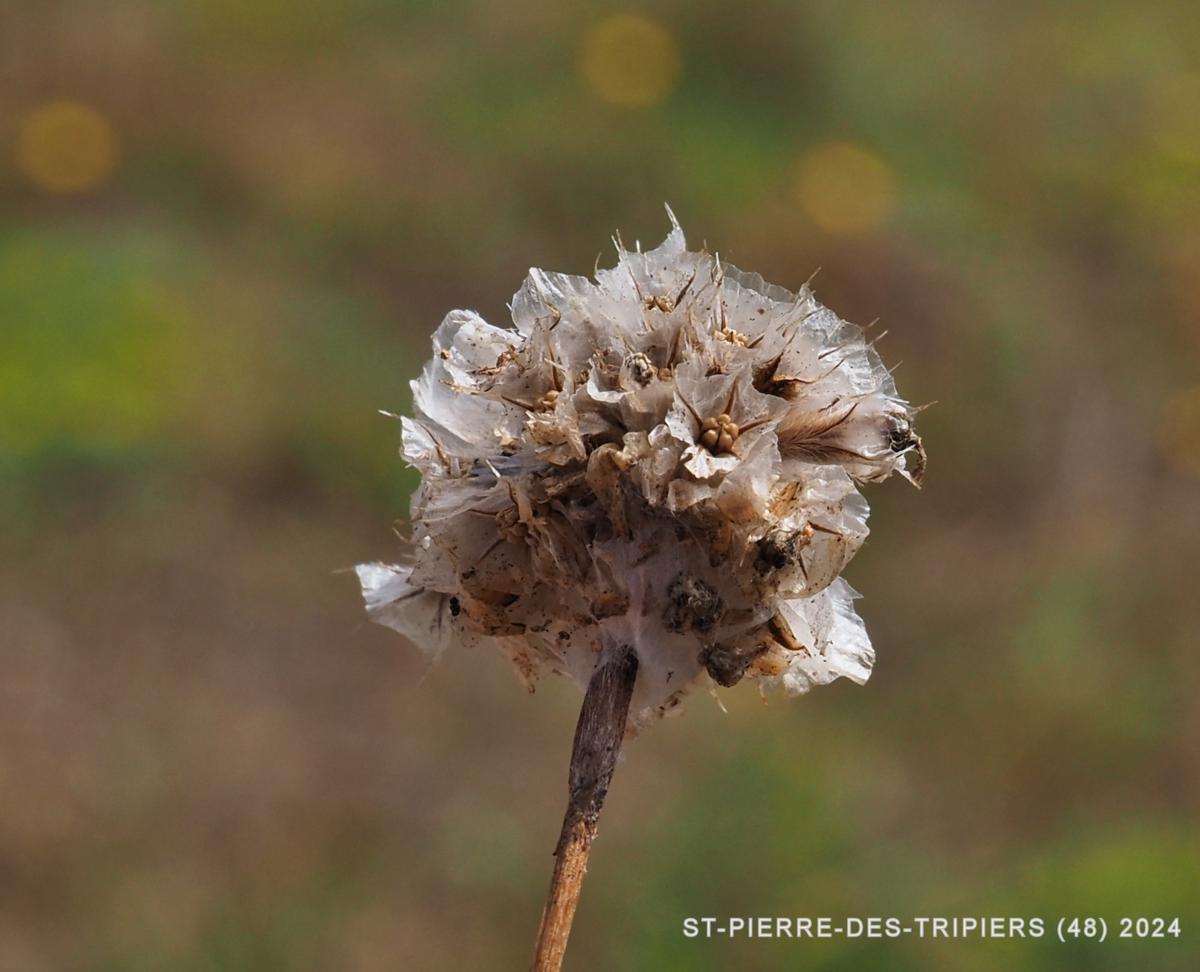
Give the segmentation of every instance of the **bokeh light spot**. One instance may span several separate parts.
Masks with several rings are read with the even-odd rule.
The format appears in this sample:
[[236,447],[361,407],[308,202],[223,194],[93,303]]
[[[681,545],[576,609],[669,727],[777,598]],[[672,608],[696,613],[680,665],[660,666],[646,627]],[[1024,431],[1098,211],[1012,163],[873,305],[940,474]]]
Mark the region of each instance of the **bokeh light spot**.
[[68,194],[89,192],[104,184],[113,173],[119,158],[119,140],[113,125],[106,117],[88,106],[73,101],[62,100],[45,103],[32,109],[21,121],[16,147],[16,162],[19,169],[34,184],[46,192]]
[[857,146],[841,141],[820,145],[806,152],[800,160],[795,188],[797,198],[805,214],[818,226],[834,235],[855,235],[875,230],[890,218],[896,203],[896,188],[892,171],[881,158]]
[[682,63],[678,44],[673,35],[659,23],[640,15],[627,13],[610,16],[588,31],[583,40],[580,58],[580,68],[585,81],[592,92],[606,102],[630,108],[645,108],[661,104],[672,92],[679,78]]
[[1183,474],[1200,478],[1200,384],[1186,388],[1169,398],[1163,409],[1159,430],[1159,447],[1166,461]]

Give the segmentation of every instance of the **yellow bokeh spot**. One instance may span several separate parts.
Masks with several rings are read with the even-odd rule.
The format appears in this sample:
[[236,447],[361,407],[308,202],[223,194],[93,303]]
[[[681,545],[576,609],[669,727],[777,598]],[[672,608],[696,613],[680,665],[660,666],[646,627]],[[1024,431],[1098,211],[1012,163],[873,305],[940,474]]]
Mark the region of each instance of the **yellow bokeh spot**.
[[1200,478],[1200,385],[1187,388],[1173,395],[1166,403],[1162,412],[1159,429],[1159,446],[1165,459],[1180,472]]
[[28,179],[42,190],[53,193],[81,193],[96,189],[109,179],[119,159],[119,145],[117,133],[108,119],[90,107],[76,102],[63,100],[46,103],[31,110],[21,121],[16,147],[16,165]]
[[845,142],[830,142],[811,149],[800,160],[795,187],[797,199],[805,214],[818,226],[830,233],[838,235],[853,235],[865,233],[878,228],[890,218],[896,206],[896,188],[892,171],[882,159],[863,149]]
[[606,102],[624,107],[639,108],[651,107],[662,103],[674,89],[681,71],[681,58],[678,45],[671,33],[660,24],[641,15],[627,13],[610,16],[588,31],[584,38],[580,55],[580,69],[585,81],[594,94]]

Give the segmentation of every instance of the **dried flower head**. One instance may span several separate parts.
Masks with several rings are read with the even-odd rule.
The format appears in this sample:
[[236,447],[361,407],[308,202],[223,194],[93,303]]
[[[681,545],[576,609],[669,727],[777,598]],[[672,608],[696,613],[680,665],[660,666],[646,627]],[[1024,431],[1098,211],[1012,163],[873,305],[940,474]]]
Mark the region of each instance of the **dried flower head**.
[[413,557],[404,565],[367,564],[358,568],[369,615],[434,653],[453,641],[490,643],[508,655],[530,689],[544,668],[567,674],[586,687],[603,646],[632,645],[640,665],[630,718],[636,724],[673,708],[690,688],[708,679],[728,687],[747,677],[797,693],[844,676],[861,683],[869,677],[874,653],[841,572],[866,537],[868,508],[856,485],[899,473],[919,483],[925,457],[908,407],[863,331],[819,304],[807,286],[795,294],[723,264],[711,253],[690,251],[672,215],[673,230],[657,250],[628,252],[618,243],[618,265],[596,273],[596,281],[533,269],[510,305],[515,329],[495,327],[468,310],[449,313],[433,338],[434,355],[413,387],[415,417],[403,419],[403,454],[423,475],[412,505]]

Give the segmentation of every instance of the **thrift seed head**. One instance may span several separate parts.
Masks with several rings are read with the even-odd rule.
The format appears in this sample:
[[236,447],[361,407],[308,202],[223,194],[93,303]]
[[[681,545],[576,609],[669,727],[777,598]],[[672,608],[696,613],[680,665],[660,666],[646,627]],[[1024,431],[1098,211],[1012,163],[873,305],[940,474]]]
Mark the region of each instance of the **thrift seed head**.
[[630,718],[636,725],[674,708],[690,688],[709,679],[726,686],[748,677],[794,694],[843,676],[861,683],[868,677],[875,655],[841,572],[866,537],[868,507],[856,486],[898,473],[919,483],[925,456],[908,407],[863,331],[818,303],[807,286],[794,294],[688,248],[674,216],[664,244],[646,253],[618,248],[618,264],[590,279],[533,269],[511,303],[514,328],[496,328],[471,311],[452,311],[433,336],[434,355],[413,387],[414,417],[402,419],[404,456],[423,476],[412,503],[413,552],[402,565],[366,564],[358,568],[369,615],[434,653],[453,642],[481,642],[507,654],[530,689],[545,669],[568,674],[585,687],[599,652],[606,643],[631,644],[639,656],[639,677]]

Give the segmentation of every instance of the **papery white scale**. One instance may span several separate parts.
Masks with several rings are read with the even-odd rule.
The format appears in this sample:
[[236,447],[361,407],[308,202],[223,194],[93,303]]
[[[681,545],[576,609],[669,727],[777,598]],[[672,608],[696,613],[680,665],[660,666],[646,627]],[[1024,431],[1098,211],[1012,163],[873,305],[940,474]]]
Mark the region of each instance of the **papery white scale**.
[[841,572],[866,537],[868,508],[855,483],[882,480],[895,471],[918,483],[925,457],[908,408],[865,333],[818,303],[807,285],[795,294],[723,264],[712,253],[689,251],[674,215],[664,244],[646,253],[618,249],[618,263],[592,280],[533,269],[511,303],[514,328],[498,328],[468,310],[449,313],[433,337],[434,356],[413,384],[414,416],[402,421],[404,457],[423,475],[411,509],[413,549],[402,565],[367,564],[358,568],[369,616],[434,653],[453,643],[488,643],[509,655],[529,688],[547,667],[586,685],[603,645],[632,644],[641,665],[630,717],[636,725],[675,707],[689,689],[710,679],[729,686],[744,677],[799,693],[843,676],[861,684],[869,675],[875,655]]

